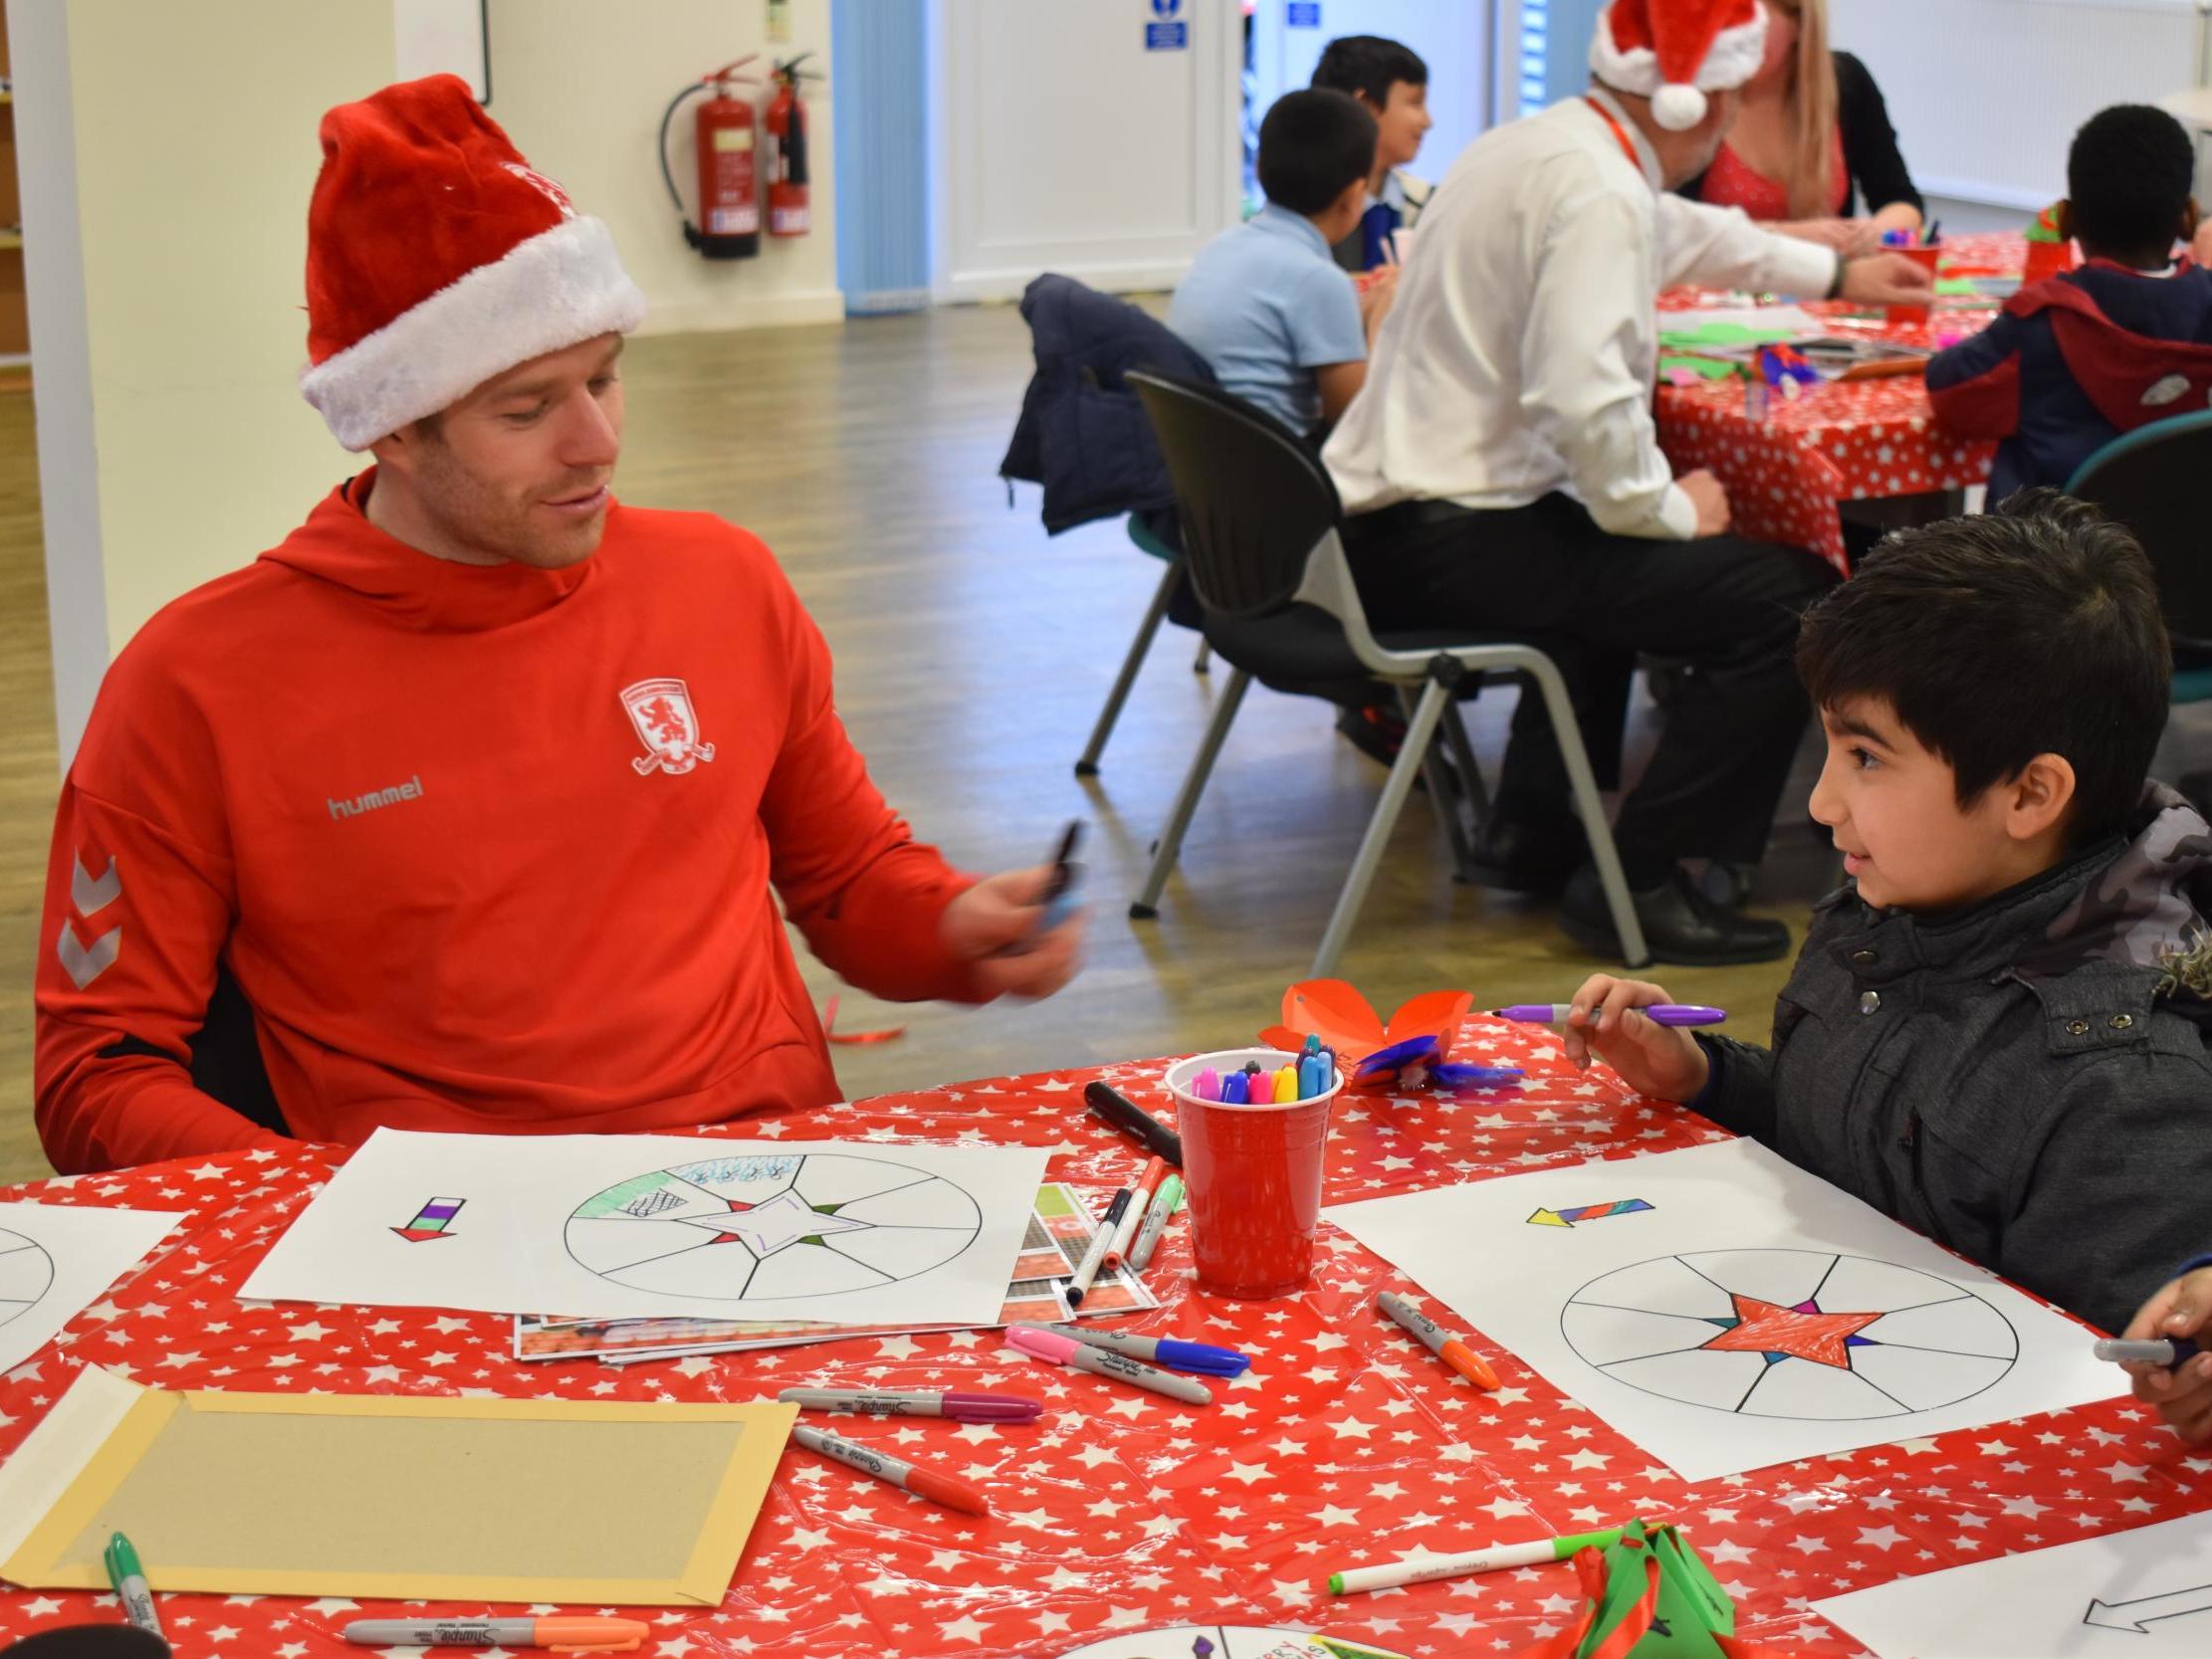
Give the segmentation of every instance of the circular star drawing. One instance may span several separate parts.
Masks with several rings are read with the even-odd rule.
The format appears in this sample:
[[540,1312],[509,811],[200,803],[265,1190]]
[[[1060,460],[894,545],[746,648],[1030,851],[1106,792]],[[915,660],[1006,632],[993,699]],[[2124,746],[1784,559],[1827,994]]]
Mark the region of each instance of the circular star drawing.
[[4,1325],[27,1312],[44,1297],[53,1282],[54,1266],[51,1258],[40,1243],[12,1230],[0,1228],[0,1325]]
[[1999,1310],[1969,1290],[1931,1274],[1868,1258],[1805,1250],[1749,1249],[1682,1254],[1646,1261],[1605,1274],[1579,1289],[1562,1312],[1562,1333],[1576,1353],[1604,1373],[1632,1387],[1703,1408],[1758,1417],[1834,1420],[1902,1416],[1950,1405],[1983,1391],[2008,1372],[2020,1354],[2017,1334]]
[[981,1230],[982,1212],[972,1195],[945,1178],[893,1161],[838,1153],[751,1153],[716,1157],[641,1174],[604,1189],[579,1205],[564,1227],[570,1257],[592,1273],[635,1290],[718,1301],[771,1302],[878,1287],[928,1272],[966,1251]]

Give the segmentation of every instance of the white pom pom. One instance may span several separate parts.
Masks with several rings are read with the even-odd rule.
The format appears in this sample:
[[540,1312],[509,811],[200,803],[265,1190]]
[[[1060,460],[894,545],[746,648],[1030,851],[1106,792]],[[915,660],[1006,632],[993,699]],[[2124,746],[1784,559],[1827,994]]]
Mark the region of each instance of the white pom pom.
[[1680,84],[1662,85],[1651,101],[1654,114],[1659,125],[1670,131],[1685,131],[1697,125],[1706,116],[1707,101],[1704,94],[1692,86]]

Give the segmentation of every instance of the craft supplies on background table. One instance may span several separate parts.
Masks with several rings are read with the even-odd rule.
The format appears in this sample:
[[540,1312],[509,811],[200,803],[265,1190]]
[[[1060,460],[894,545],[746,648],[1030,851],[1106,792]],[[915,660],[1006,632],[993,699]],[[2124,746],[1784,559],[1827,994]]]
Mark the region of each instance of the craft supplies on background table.
[[[849,1325],[823,1322],[693,1319],[596,1320],[572,1316],[520,1316],[514,1320],[513,1352],[522,1360],[599,1357],[618,1364],[937,1331],[976,1329],[973,1325],[890,1323]],[[1131,1268],[1117,1269],[1098,1278],[1079,1311],[1068,1308],[1065,1288],[1098,1229],[1076,1188],[1052,1181],[1038,1186],[1032,1216],[996,1317],[983,1327],[1058,1321],[1146,1311],[1159,1306],[1157,1298]]]

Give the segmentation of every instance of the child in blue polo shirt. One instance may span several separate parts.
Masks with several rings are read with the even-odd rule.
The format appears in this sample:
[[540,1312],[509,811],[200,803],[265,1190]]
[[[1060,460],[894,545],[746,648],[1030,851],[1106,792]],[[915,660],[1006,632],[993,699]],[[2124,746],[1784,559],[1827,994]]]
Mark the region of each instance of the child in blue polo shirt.
[[1217,237],[1201,251],[1173,299],[1168,325],[1207,358],[1222,386],[1304,435],[1332,424],[1364,384],[1368,346],[1395,291],[1395,269],[1369,277],[1364,291],[1334,262],[1330,247],[1356,226],[1363,212],[1378,139],[1377,121],[1357,101],[1337,91],[1305,90],[1288,93],[1267,111],[1258,138],[1257,173],[1268,204],[1248,222]]

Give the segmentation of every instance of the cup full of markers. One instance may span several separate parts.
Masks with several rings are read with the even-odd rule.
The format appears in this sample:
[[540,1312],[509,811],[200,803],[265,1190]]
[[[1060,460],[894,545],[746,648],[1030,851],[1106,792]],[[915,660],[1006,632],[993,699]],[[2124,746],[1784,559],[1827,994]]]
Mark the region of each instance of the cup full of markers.
[[1258,1046],[1198,1055],[1170,1067],[1164,1079],[1176,1102],[1198,1287],[1209,1294],[1244,1299],[1269,1299],[1301,1289],[1310,1276],[1322,1197],[1324,1155],[1333,1101],[1344,1081],[1332,1055],[1313,1044],[1304,1055]]

